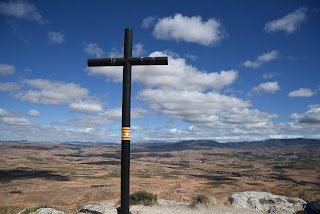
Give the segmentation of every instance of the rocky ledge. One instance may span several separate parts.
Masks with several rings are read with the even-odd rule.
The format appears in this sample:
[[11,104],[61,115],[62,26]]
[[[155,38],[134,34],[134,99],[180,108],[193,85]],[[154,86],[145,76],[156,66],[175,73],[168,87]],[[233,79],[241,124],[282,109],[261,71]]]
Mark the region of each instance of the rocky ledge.
[[252,209],[259,211],[270,213],[296,213],[301,210],[303,210],[303,205],[307,204],[307,202],[301,199],[276,195],[270,193],[264,192],[242,192],[234,194],[229,197],[227,205],[231,205],[237,207],[243,208]]
[[[195,214],[193,213],[202,214],[244,214],[267,213],[283,213],[294,214],[303,213],[303,205],[307,203],[304,200],[296,198],[286,197],[264,192],[240,192],[232,195],[228,200],[227,206],[223,205],[212,205],[191,207],[189,203],[171,201],[162,199],[158,200],[158,205],[152,206],[134,205],[130,207],[131,214],[182,214]],[[82,214],[86,213],[95,214],[117,214],[118,205],[113,203],[103,203],[96,205],[85,205],[77,214]],[[55,210],[51,208],[40,208],[31,214],[64,214],[63,212]]]

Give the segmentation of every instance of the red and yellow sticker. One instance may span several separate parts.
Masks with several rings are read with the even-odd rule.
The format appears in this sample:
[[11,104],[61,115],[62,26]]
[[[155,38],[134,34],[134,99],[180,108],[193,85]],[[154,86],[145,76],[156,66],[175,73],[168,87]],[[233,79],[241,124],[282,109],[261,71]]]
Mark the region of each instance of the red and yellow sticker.
[[130,127],[122,127],[122,140],[130,140],[130,134],[131,130]]

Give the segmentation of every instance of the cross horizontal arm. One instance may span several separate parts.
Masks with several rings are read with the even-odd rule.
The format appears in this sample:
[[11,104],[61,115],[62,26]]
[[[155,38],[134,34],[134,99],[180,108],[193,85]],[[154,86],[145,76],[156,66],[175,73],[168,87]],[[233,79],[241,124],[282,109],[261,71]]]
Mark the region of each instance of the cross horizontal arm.
[[130,58],[129,61],[131,65],[168,65],[168,58],[166,57],[133,57],[135,58]]
[[87,63],[89,67],[102,66],[124,66],[125,60],[125,58],[99,58],[97,59],[89,59],[88,58]]
[[[135,57],[133,58],[129,58],[128,60],[131,65],[168,65],[168,58],[166,57]],[[126,59],[124,58],[100,58],[98,59],[88,59],[88,61],[87,62],[89,67],[102,66],[124,66]]]

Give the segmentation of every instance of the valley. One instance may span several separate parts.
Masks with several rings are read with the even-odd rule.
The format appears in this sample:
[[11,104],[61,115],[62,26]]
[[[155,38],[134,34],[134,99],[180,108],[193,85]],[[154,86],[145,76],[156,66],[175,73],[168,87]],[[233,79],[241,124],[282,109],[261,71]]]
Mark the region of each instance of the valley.
[[[220,144],[213,141],[184,141],[176,143],[154,144],[131,144],[131,192],[143,190],[157,194],[159,198],[178,201],[190,201],[192,196],[203,194],[215,197],[220,203],[225,203],[230,195],[237,192],[250,191],[261,191],[286,196],[297,197],[306,200],[320,200],[320,140],[296,139],[294,140],[276,140]],[[118,202],[120,198],[120,145],[114,144],[93,143],[29,142],[0,142],[0,206],[17,211],[31,205],[47,205],[69,213],[74,213],[87,204],[96,204],[104,202]]]

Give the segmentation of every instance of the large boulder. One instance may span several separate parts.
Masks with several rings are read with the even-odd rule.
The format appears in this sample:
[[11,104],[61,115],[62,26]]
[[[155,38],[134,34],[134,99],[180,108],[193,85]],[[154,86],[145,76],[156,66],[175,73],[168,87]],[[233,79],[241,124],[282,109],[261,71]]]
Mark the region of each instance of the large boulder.
[[87,205],[82,208],[78,214],[86,213],[103,214],[116,214],[118,213],[117,209],[118,205],[114,203],[100,203],[102,204],[94,205]]
[[242,192],[231,195],[228,200],[227,204],[232,206],[244,208],[254,209],[258,211],[261,211],[269,213],[295,213],[299,211],[303,210],[303,205],[307,203],[304,200],[296,198],[280,196],[265,192]]
[[[64,212],[56,210],[52,208],[40,208],[35,211],[30,213],[31,214],[65,214]],[[19,214],[24,213],[27,208],[23,210],[18,213]]]

